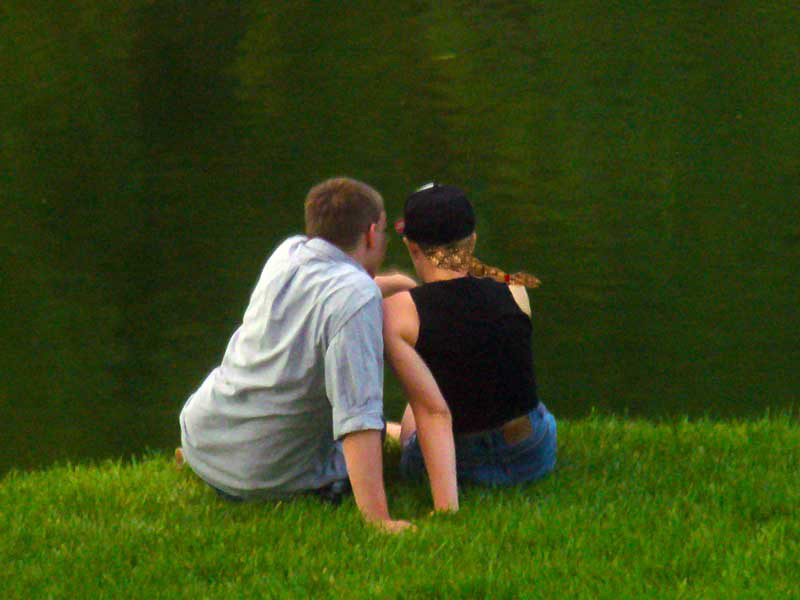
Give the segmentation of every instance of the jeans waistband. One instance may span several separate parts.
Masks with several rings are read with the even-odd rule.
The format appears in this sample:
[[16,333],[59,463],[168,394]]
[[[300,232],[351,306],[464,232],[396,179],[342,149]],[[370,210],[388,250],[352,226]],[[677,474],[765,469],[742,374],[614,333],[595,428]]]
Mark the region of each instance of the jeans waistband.
[[496,428],[479,432],[460,434],[456,434],[456,439],[467,441],[477,439],[483,437],[502,436],[508,444],[514,443],[530,436],[533,432],[534,425],[532,421],[539,421],[547,414],[547,410],[545,406],[542,402],[538,402],[538,404],[529,412],[514,418],[508,421]]

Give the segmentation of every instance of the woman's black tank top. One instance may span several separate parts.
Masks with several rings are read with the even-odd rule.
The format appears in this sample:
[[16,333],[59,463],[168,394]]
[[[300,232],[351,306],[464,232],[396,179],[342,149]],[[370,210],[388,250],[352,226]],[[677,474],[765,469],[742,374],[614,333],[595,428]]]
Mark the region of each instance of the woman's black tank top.
[[516,303],[507,285],[488,279],[467,277],[425,284],[410,290],[419,315],[420,329],[415,348],[430,369],[451,411],[454,433],[472,433],[492,429],[533,409],[538,403],[531,345],[532,337],[531,321]]

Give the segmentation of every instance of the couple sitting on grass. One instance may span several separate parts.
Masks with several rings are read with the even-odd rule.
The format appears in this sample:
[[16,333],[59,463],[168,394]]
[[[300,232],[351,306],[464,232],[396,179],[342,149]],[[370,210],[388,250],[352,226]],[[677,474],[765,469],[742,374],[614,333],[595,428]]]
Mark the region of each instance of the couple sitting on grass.
[[[403,237],[421,284],[402,274],[376,275],[386,252],[387,220],[380,194],[364,182],[338,177],[313,186],[305,201],[306,235],[286,239],[267,260],[240,325],[231,338],[220,366],[213,370],[186,403],[180,416],[182,446],[175,453],[180,465],[185,460],[198,476],[229,500],[266,499],[307,492],[334,501],[350,490],[364,519],[390,532],[401,531],[412,524],[390,518],[383,481],[382,447],[385,434],[398,439],[402,448],[401,473],[411,478],[428,476],[436,511],[458,510],[458,483],[502,485],[536,480],[553,470],[556,456],[556,422],[537,397],[532,361],[530,308],[524,286],[536,287],[538,279],[526,274],[508,275],[471,257],[476,238],[474,212],[464,193],[453,186],[429,185],[410,195],[396,229]],[[400,424],[385,422],[383,415],[383,350],[408,396],[408,404]]]

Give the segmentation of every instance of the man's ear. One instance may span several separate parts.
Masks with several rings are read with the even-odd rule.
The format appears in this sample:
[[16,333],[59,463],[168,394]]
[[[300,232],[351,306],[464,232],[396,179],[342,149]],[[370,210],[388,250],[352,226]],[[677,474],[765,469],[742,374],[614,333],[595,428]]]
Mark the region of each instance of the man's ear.
[[377,223],[371,223],[369,229],[365,233],[366,248],[369,249],[373,248],[375,245],[375,236],[377,228]]

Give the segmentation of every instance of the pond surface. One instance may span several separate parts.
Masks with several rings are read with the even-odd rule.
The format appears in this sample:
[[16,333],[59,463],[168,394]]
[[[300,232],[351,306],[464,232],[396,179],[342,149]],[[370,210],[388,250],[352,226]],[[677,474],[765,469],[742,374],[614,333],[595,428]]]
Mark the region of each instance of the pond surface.
[[[178,438],[177,415],[185,399],[221,357],[267,256],[281,239],[302,229],[302,200],[309,186],[330,175],[347,174],[372,183],[384,194],[390,219],[398,216],[407,193],[428,180],[452,183],[468,189],[478,216],[478,256],[507,270],[530,270],[544,281],[533,293],[536,365],[542,397],[557,417],[577,417],[596,411],[664,419],[683,415],[734,418],[797,410],[800,326],[797,314],[800,255],[800,17],[796,2],[738,3],[674,1],[643,9],[638,2],[353,2],[349,3],[214,1],[201,3],[128,0],[112,3],[81,1],[54,7],[10,0],[0,10],[0,356],[0,471],[175,447]],[[399,388],[387,374],[386,416],[397,419],[403,405]],[[391,243],[385,265],[411,269],[401,241]]]

